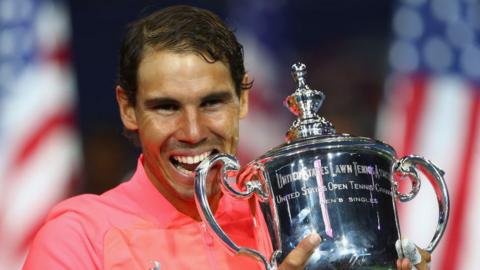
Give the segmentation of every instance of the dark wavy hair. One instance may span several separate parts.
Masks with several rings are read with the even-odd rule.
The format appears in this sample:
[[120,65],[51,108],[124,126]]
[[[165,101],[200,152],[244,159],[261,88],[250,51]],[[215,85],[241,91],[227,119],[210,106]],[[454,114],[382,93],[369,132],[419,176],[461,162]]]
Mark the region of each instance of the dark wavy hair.
[[178,5],[165,8],[155,12],[150,15],[128,25],[127,31],[121,46],[119,63],[117,84],[127,92],[129,102],[135,106],[136,102],[138,67],[146,51],[151,49],[158,50],[167,50],[175,52],[192,52],[201,56],[208,62],[220,61],[228,65],[235,86],[236,94],[240,95],[241,91],[251,88],[253,82],[242,83],[245,73],[243,48],[233,33],[218,16],[207,10],[183,5]]

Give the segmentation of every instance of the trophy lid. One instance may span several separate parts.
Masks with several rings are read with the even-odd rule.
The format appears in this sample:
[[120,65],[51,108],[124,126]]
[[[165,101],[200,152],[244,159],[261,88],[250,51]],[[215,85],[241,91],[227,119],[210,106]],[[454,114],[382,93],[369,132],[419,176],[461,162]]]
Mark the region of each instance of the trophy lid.
[[286,135],[286,141],[290,142],[296,139],[322,135],[331,135],[336,133],[335,129],[331,122],[320,116],[318,113],[325,97],[322,91],[311,89],[306,82],[305,76],[307,73],[305,64],[299,62],[292,65],[292,75],[297,84],[295,92],[284,100],[284,105],[294,114],[298,117],[291,125]]
[[320,108],[326,96],[321,91],[312,89],[307,85],[305,77],[306,73],[306,65],[299,62],[292,65],[292,75],[297,84],[294,93],[284,99],[284,104],[297,118],[292,124],[286,134],[285,139],[285,143],[273,148],[262,156],[262,158],[266,157],[281,156],[291,153],[297,153],[303,149],[315,149],[319,148],[326,149],[352,149],[363,150],[367,149],[372,150],[390,157],[396,156],[395,150],[389,145],[377,140],[365,137],[358,137],[347,134],[337,134],[333,124],[318,114]]

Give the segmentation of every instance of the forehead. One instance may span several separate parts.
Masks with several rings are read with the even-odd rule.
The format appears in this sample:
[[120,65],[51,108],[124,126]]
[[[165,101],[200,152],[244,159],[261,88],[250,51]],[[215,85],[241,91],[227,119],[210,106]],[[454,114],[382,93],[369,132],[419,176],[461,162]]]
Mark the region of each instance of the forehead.
[[188,95],[190,96],[213,91],[224,91],[226,90],[234,92],[234,84],[231,75],[229,66],[219,60],[213,63],[209,62],[201,56],[195,53],[185,52],[179,53],[166,50],[155,51],[153,50],[147,50],[139,65],[138,74],[138,85],[139,93],[145,95]]

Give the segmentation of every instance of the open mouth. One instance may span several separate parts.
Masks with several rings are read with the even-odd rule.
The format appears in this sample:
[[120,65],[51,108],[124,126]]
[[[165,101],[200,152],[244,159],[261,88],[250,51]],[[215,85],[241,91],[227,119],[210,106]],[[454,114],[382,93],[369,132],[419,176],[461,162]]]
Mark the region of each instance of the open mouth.
[[185,174],[189,175],[193,175],[194,170],[195,170],[200,163],[210,155],[213,153],[219,152],[215,150],[213,151],[208,151],[197,155],[189,156],[171,156],[170,159],[171,163],[175,166],[176,169]]

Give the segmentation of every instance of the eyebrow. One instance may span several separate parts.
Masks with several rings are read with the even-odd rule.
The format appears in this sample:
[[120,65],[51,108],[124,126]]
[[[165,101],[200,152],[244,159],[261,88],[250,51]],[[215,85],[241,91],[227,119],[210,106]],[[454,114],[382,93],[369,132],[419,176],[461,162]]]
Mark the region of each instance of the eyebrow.
[[[181,103],[177,100],[173,98],[167,97],[153,97],[155,98],[151,98],[144,101],[144,106],[148,108],[152,108],[161,105],[174,105],[179,104]],[[200,104],[206,102],[206,101],[217,100],[228,101],[232,99],[233,97],[231,91],[219,91],[221,92],[212,93],[201,98]]]
[[176,100],[172,98],[164,97],[154,97],[156,98],[151,98],[144,101],[144,106],[148,108],[153,108],[160,105],[174,104],[178,104],[180,103]]

